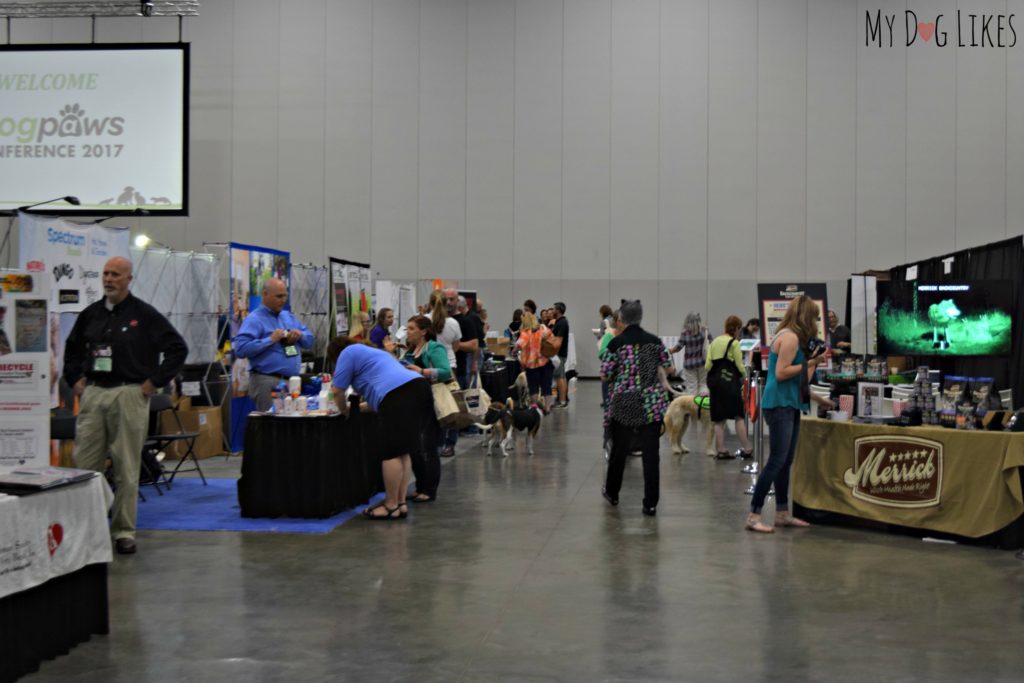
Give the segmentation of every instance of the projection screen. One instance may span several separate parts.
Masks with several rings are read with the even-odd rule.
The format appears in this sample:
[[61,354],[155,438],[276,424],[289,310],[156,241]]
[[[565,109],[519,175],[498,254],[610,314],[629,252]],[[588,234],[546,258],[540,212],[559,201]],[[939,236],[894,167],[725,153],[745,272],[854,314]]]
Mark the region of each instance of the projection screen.
[[107,215],[129,213],[140,208],[162,215],[188,215],[187,148],[188,135],[189,45],[185,43],[137,44],[0,45],[0,212],[67,195],[79,197],[81,207],[59,202],[39,208],[49,213]]

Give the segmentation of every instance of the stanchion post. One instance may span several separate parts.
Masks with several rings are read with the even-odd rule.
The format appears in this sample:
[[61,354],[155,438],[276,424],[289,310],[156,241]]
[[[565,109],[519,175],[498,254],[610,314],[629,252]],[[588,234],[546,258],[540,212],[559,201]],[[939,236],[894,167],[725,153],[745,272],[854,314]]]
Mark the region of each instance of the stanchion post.
[[759,372],[753,370],[750,374],[750,386],[749,391],[754,392],[754,404],[757,408],[758,417],[755,422],[754,435],[754,461],[741,469],[743,473],[751,475],[751,483],[745,492],[749,495],[753,495],[756,483],[757,475],[763,465],[763,427],[764,421],[761,412],[761,406],[762,384]]

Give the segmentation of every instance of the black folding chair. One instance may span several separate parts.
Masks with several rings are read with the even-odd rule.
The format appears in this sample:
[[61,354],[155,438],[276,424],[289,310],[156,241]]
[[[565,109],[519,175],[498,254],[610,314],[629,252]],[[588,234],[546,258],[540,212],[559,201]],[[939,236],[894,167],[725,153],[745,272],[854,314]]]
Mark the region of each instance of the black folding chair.
[[[187,449],[185,453],[181,455],[175,467],[166,480],[169,487],[179,472],[198,472],[205,487],[207,483],[194,452],[195,441],[200,432],[186,432],[181,421],[176,407],[169,394],[159,393],[152,396],[150,400],[150,413],[156,426],[153,431],[157,432],[148,437],[144,445],[144,450],[155,452],[163,451],[172,444],[183,444]],[[170,410],[178,432],[160,434],[161,414]],[[195,466],[187,469],[180,469],[190,458]]]

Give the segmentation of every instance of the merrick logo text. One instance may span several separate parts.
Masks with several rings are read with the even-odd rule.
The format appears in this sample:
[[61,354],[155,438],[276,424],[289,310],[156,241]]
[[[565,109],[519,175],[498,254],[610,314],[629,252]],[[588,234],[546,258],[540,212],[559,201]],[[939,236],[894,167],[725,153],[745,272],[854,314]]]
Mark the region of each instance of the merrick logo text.
[[954,16],[939,15],[919,18],[913,10],[905,10],[902,22],[898,21],[899,14],[883,14],[881,10],[865,12],[865,26],[864,45],[882,47],[906,46],[931,44],[937,47],[1014,48],[1018,42],[1015,24],[1015,14],[995,14],[979,13],[957,10]]
[[913,437],[870,436],[856,439],[854,446],[854,464],[844,472],[843,479],[845,485],[850,487],[855,498],[890,507],[915,508],[935,506],[940,503],[943,463],[943,446],[939,442]]

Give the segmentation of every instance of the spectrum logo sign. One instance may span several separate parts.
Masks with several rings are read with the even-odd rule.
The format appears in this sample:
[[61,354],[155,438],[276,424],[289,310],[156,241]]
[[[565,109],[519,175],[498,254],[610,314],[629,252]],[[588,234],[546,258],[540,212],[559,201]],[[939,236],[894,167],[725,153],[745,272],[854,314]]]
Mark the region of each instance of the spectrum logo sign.
[[57,117],[25,117],[18,119],[7,117],[0,118],[0,138],[13,137],[20,143],[42,142],[46,139],[54,137],[71,138],[102,136],[119,136],[123,134],[125,121],[124,117],[120,116],[97,118],[87,116],[85,110],[77,103],[67,105],[60,110]]

